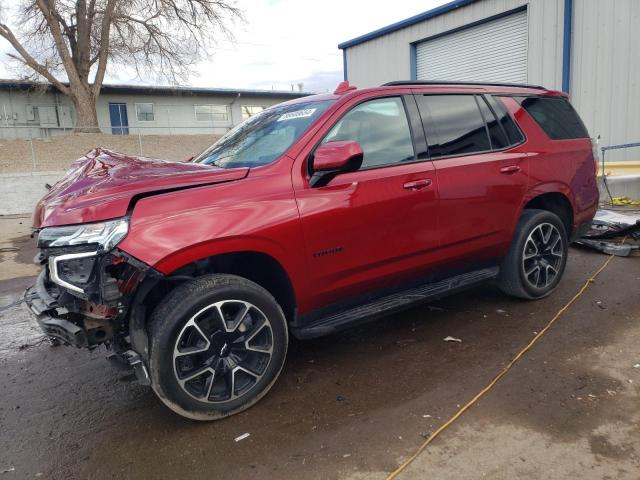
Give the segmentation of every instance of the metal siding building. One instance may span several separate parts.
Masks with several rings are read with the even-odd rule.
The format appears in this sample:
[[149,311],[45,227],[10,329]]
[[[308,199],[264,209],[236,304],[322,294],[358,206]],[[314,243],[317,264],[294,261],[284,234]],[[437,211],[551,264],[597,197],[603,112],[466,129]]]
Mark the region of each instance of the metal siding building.
[[[97,103],[98,126],[103,133],[122,134],[223,134],[246,118],[249,113],[289,100],[307,95],[306,93],[262,90],[249,90],[113,85],[104,85]],[[71,100],[48,84],[38,85],[28,82],[0,80],[0,138],[38,138],[67,133],[75,126],[75,113]]]
[[[567,91],[593,137],[601,136],[601,145],[621,144],[640,141],[640,56],[636,47],[640,42],[640,0],[456,0],[435,9],[340,44],[344,56],[345,78],[358,87],[377,86],[389,81],[414,79],[518,82],[542,85],[548,88]],[[640,148],[608,153],[608,160],[640,159]]]

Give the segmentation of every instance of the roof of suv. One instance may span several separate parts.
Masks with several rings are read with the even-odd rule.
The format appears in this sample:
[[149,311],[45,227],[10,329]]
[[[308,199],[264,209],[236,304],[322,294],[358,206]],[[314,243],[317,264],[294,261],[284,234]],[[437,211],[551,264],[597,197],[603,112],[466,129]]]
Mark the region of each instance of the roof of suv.
[[368,91],[383,91],[386,89],[402,87],[414,88],[427,88],[432,87],[434,92],[441,93],[448,93],[447,90],[462,92],[471,90],[474,93],[489,93],[507,95],[520,95],[533,96],[537,95],[554,96],[567,96],[563,92],[547,89],[543,86],[514,83],[484,82],[446,81],[396,81],[388,82],[380,86],[360,89],[354,86],[350,85],[348,81],[341,82],[333,93],[318,94],[291,100],[279,105],[303,103],[314,101],[337,99],[346,95],[356,95]]
[[[548,89],[538,85],[534,85],[514,83],[486,82],[446,81],[422,81],[413,80],[409,81],[396,81],[388,82],[378,87],[371,88],[371,90],[393,87],[425,88],[440,92],[448,90],[456,90],[461,91],[479,89],[485,92],[490,93],[512,95],[536,95],[567,96],[562,92]],[[334,92],[338,94],[347,91],[343,85],[342,92]]]
[[514,83],[496,82],[478,82],[456,81],[424,81],[411,80],[407,81],[392,81],[384,84],[381,86],[393,86],[434,85],[440,86],[447,85],[451,85],[455,86],[462,85],[467,86],[511,87],[533,89],[546,90],[544,87],[536,85]]

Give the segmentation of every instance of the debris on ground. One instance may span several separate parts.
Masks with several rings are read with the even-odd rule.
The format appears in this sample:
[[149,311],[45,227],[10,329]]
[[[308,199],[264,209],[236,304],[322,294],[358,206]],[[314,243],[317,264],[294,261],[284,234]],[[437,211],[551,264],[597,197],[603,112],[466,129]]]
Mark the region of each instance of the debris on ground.
[[18,350],[21,351],[31,348],[40,346],[41,345],[46,342],[48,342],[48,337],[44,337],[32,343],[25,343],[18,346]]
[[611,255],[624,256],[640,253],[640,216],[637,212],[602,209],[599,209],[596,213],[589,231],[582,237],[576,241],[576,243]]
[[636,368],[640,368],[640,363],[637,363],[636,365],[635,363],[633,367]]
[[235,438],[235,442],[239,442],[249,437],[250,435],[250,433],[245,433]]
[[448,336],[443,339],[446,342],[455,342],[462,343],[462,341],[460,338],[456,338],[451,336]]
[[337,395],[336,398],[336,400],[340,402],[346,400],[346,397],[345,397],[341,395]]
[[629,198],[624,196],[619,196],[621,197],[612,197],[611,200],[611,204],[613,205],[626,206],[636,206],[640,205],[640,201],[638,200],[633,200]]
[[0,474],[10,473],[15,471],[15,467],[11,467],[7,469],[0,470]]

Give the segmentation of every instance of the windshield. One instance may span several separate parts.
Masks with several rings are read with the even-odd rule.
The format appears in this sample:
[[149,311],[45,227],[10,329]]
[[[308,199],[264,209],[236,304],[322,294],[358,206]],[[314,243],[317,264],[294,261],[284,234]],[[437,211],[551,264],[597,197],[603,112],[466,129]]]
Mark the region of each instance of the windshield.
[[248,119],[227,133],[195,159],[196,163],[211,165],[223,168],[252,167],[265,165],[274,161],[282,155],[335,100],[324,100],[298,103],[272,107]]

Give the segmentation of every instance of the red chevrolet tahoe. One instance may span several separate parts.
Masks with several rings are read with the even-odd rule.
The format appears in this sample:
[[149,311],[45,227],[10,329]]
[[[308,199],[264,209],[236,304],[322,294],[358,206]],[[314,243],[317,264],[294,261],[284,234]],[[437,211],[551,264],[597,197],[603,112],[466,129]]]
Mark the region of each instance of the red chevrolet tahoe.
[[333,94],[315,95],[276,105],[245,121],[191,161],[182,163],[138,158],[98,148],[81,158],[38,204],[34,217],[42,274],[24,297],[44,332],[54,340],[78,347],[105,345],[134,369],[140,382],[149,385],[170,409],[190,419],[217,420],[250,407],[269,391],[283,367],[290,335],[302,339],[333,333],[355,324],[486,281],[494,281],[504,293],[531,300],[547,296],[559,283],[567,261],[568,244],[592,221],[598,202],[593,146],[585,127],[563,93],[528,85],[398,82],[359,91],[345,82]]

